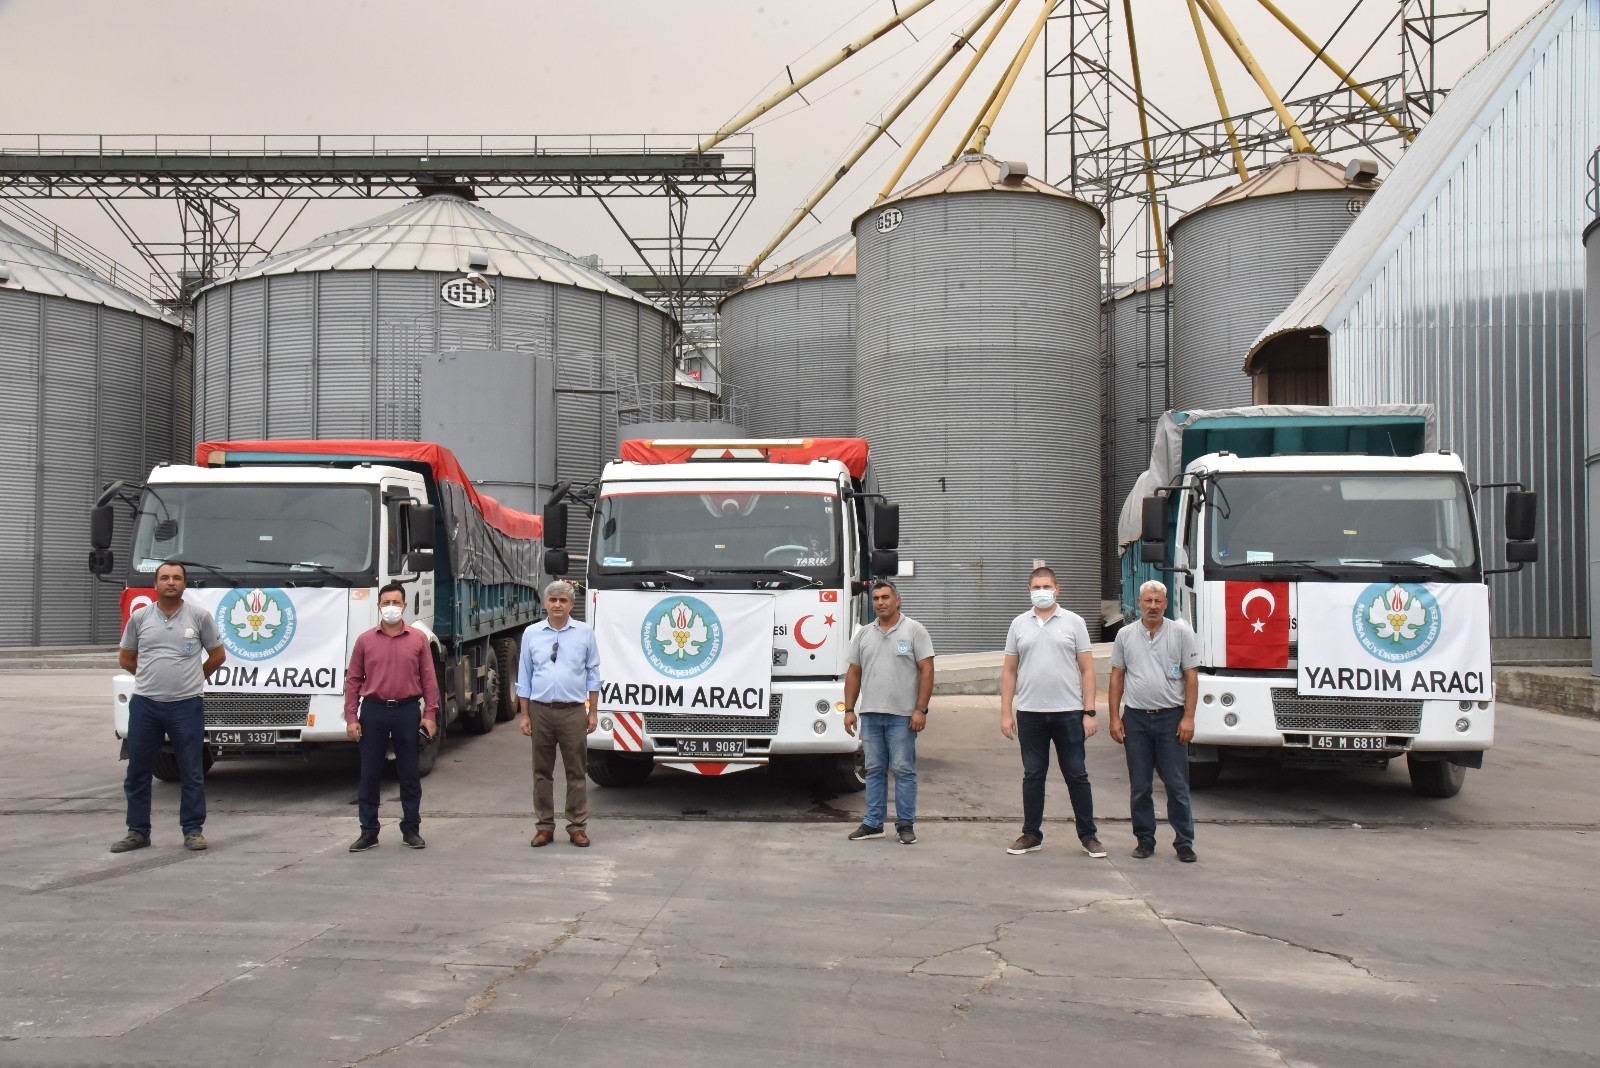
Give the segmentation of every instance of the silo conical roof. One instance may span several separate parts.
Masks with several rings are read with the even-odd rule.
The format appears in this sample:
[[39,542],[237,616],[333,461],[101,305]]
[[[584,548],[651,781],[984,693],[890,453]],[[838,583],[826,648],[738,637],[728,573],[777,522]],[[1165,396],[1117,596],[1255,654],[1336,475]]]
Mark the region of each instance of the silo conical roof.
[[1353,182],[1346,178],[1344,167],[1314,155],[1296,152],[1257,172],[1248,179],[1222,191],[1204,203],[1173,222],[1174,227],[1194,213],[1217,205],[1257,198],[1311,190],[1359,190],[1369,192],[1376,190],[1378,182]]
[[101,278],[77,262],[42,246],[20,231],[0,221],[0,263],[9,268],[10,281],[0,283],[0,287],[98,304],[178,325],[179,320],[166,311]]
[[856,272],[856,240],[853,231],[840,236],[750,281],[731,294],[742,293],[769,284],[810,278],[843,277],[853,276]]
[[1006,165],[994,157],[980,154],[962,155],[961,158],[937,171],[906,186],[856,216],[856,220],[900,202],[922,197],[973,192],[1031,193],[1064,198],[1088,204],[1080,198],[1027,174],[1003,176]]
[[413,201],[357,226],[327,234],[298,249],[277,254],[227,277],[221,284],[266,276],[325,271],[393,270],[460,272],[469,270],[468,253],[481,250],[489,255],[489,266],[481,272],[486,276],[533,280],[611,294],[653,307],[652,303],[617,280],[462,198],[448,194],[436,194]]

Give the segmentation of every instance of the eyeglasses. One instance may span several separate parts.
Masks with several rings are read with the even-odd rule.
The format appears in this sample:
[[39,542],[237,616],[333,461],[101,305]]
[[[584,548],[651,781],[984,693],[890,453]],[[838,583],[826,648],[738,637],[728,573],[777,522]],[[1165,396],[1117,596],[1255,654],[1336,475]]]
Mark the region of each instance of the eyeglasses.
[[559,639],[558,641],[553,642],[551,651],[550,660],[553,664],[557,659],[559,648]]

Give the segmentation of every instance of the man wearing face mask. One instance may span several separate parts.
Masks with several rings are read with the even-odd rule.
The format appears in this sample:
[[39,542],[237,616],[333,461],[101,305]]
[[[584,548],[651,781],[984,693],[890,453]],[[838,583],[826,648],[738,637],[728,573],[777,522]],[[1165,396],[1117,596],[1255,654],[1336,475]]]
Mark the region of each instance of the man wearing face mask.
[[404,845],[419,850],[427,845],[420,835],[419,727],[431,740],[436,734],[440,695],[428,637],[404,623],[405,589],[394,581],[381,588],[378,595],[380,626],[359,635],[353,648],[344,687],[347,735],[360,745],[360,781],[358,809],[361,833],[349,848],[354,853],[378,846],[379,782],[386,753],[392,746],[395,756],[402,808],[400,828]]
[[1083,618],[1057,605],[1059,587],[1054,571],[1040,566],[1030,575],[1030,598],[1034,607],[1014,619],[1007,633],[1000,684],[1000,728],[1005,738],[1019,740],[1024,770],[1022,834],[1006,851],[1014,856],[1039,850],[1043,844],[1042,826],[1046,786],[1052,746],[1067,784],[1078,836],[1086,854],[1097,859],[1107,855],[1097,836],[1091,787],[1086,768],[1085,743],[1097,731],[1095,717],[1096,681],[1091,644]]

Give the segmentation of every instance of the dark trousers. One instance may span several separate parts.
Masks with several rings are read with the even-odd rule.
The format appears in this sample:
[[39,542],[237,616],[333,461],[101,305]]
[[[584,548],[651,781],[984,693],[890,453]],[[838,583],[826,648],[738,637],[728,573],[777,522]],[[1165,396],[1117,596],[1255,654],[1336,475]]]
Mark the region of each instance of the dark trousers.
[[151,830],[151,795],[154,766],[164,738],[171,739],[181,780],[180,823],[185,835],[201,832],[206,818],[204,787],[204,749],[205,739],[203,698],[197,697],[174,701],[155,701],[136,694],[131,697],[129,708],[128,761],[124,789],[127,805],[127,827],[148,837]]
[[558,748],[562,759],[565,781],[565,816],[569,831],[585,829],[588,815],[586,793],[588,714],[583,703],[564,708],[556,708],[544,702],[530,701],[530,717],[533,726],[532,751],[536,829],[554,829],[556,820],[553,791],[553,775]]
[[401,834],[418,833],[420,826],[420,804],[422,793],[418,766],[420,743],[421,704],[417,699],[393,706],[369,698],[361,701],[360,778],[358,810],[361,832],[376,838],[379,832],[379,785],[387,751],[392,746],[395,756],[402,808]]
[[1153,798],[1153,772],[1159,772],[1167,800],[1167,819],[1174,832],[1175,846],[1192,845],[1194,831],[1188,779],[1187,747],[1177,739],[1177,728],[1183,713],[1182,707],[1150,712],[1126,708],[1122,717],[1125,731],[1124,745],[1130,780],[1132,828],[1137,841],[1154,843],[1156,829]]
[[1083,712],[1036,712],[1020,711],[1015,716],[1024,772],[1023,781],[1023,833],[1038,836],[1042,841],[1042,824],[1051,746],[1055,749],[1059,766],[1066,783],[1080,842],[1098,834],[1093,815],[1092,791],[1086,768]]

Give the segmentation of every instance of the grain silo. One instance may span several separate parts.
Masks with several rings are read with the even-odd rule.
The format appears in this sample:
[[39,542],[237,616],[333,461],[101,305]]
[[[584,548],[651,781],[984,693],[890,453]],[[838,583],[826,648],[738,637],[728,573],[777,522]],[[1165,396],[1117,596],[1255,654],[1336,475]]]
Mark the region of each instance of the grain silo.
[[[1103,592],[1110,600],[1120,592],[1120,568],[1115,552],[1117,515],[1140,474],[1148,468],[1154,429],[1161,413],[1168,409],[1171,287],[1165,269],[1115,290],[1104,306],[1109,390],[1109,451],[1106,462],[1105,552],[1103,556]],[[1131,593],[1121,601],[1131,603]]]
[[555,474],[563,480],[585,481],[597,475],[615,439],[617,391],[626,383],[671,381],[673,325],[667,314],[613,279],[455,195],[423,197],[352,229],[329,234],[299,249],[270,257],[201,292],[196,305],[196,439],[275,437],[416,439],[420,430],[420,362],[425,355],[462,350],[518,351],[554,357],[558,436]]
[[[1261,332],[1296,297],[1376,189],[1376,165],[1357,163],[1346,169],[1311,155],[1293,154],[1232,187],[1175,221],[1170,229],[1173,278],[1172,407],[1182,410],[1224,408],[1252,404],[1252,383],[1243,370],[1244,357]],[[1275,398],[1278,403],[1327,403],[1325,373],[1305,380],[1303,395]]]
[[[111,644],[120,635],[119,585],[98,583],[86,570],[90,509],[104,485],[115,480],[142,481],[155,464],[185,458],[191,448],[190,356],[180,321],[0,223],[0,411],[0,448],[6,457],[0,490],[6,502],[0,541],[0,647]],[[119,568],[127,563],[131,531],[119,522],[113,547]]]
[[854,221],[858,253],[856,432],[871,442],[872,462],[884,493],[901,505],[902,559],[912,561],[916,573],[900,584],[907,612],[928,626],[938,651],[949,653],[999,648],[1011,618],[1028,607],[1028,574],[1037,559],[1057,569],[1065,604],[1098,632],[1101,578],[1100,214],[1091,205],[1026,175],[1026,167],[970,154],[873,207]]
[[853,433],[855,414],[856,239],[848,233],[758,278],[723,300],[720,310],[720,360],[722,379],[745,408],[747,425],[758,436],[841,436]]

